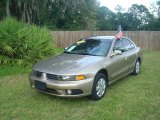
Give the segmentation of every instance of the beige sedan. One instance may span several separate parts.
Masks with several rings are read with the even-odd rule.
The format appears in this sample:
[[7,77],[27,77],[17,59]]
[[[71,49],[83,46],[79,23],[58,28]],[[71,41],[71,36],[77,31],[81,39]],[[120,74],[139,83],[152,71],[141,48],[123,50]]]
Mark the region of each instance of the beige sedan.
[[135,43],[128,38],[124,37],[118,40],[113,36],[97,36],[95,37],[91,37],[79,40],[75,43],[67,48],[62,54],[55,56],[49,58],[34,65],[32,72],[29,77],[30,82],[32,87],[33,88],[42,92],[47,93],[53,95],[65,97],[71,97],[90,96],[94,100],[98,100],[102,98],[105,94],[107,86],[108,85],[121,78],[132,73],[132,74],[137,75],[140,71],[140,67],[142,60],[142,56],[140,48],[135,45]]

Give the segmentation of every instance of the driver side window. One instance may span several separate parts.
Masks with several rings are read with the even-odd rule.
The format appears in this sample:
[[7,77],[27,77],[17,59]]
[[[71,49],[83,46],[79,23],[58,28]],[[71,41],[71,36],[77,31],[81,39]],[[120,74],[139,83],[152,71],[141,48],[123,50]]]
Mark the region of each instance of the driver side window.
[[113,51],[118,50],[122,51],[123,53],[124,49],[124,48],[121,40],[117,40],[114,45],[113,47]]

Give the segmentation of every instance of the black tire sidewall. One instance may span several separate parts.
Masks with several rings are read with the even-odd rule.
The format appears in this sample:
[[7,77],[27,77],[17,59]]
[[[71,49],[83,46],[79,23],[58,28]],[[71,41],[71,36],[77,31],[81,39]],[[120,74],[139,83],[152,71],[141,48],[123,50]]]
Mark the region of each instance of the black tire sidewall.
[[98,73],[95,77],[92,89],[91,99],[94,100],[99,100],[103,97],[104,97],[106,91],[106,88],[104,94],[100,97],[96,94],[96,88],[98,81],[102,78],[104,78],[106,82],[106,87],[107,89],[107,81],[106,76],[102,73]]
[[[138,75],[140,72],[140,67],[141,65],[139,60],[136,60],[133,72],[132,74],[134,75]],[[140,66],[139,67],[139,72],[137,74],[136,69],[136,65],[138,61]]]

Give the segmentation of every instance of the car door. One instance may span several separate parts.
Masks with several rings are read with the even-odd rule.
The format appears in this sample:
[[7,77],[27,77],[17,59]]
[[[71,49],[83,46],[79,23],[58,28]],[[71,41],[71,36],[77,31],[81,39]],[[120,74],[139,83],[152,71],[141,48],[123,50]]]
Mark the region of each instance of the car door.
[[109,58],[110,59],[109,62],[110,60],[109,64],[110,63],[107,70],[108,70],[108,73],[110,78],[110,82],[111,82],[120,78],[125,75],[126,75],[126,72],[128,68],[127,57],[126,53],[124,51],[124,47],[122,41],[123,40],[117,40],[114,45],[112,51],[114,52],[116,50],[121,50],[122,52],[122,54],[120,55],[115,55]]
[[137,53],[135,49],[136,49],[135,43],[134,45],[131,41],[132,40],[130,40],[127,38],[122,38],[122,42],[124,47],[124,54],[126,55],[127,69],[128,67],[127,72],[132,72],[134,67],[137,56]]

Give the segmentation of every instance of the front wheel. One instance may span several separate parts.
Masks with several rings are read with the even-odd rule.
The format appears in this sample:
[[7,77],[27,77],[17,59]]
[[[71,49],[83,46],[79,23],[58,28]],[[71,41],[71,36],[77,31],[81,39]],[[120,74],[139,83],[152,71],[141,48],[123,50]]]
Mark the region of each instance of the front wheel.
[[134,75],[138,75],[140,71],[140,61],[138,59],[135,64],[134,69],[132,73]]
[[93,85],[91,97],[92,100],[99,100],[105,95],[107,83],[106,80],[107,82],[106,76],[102,73],[98,73],[95,78]]

